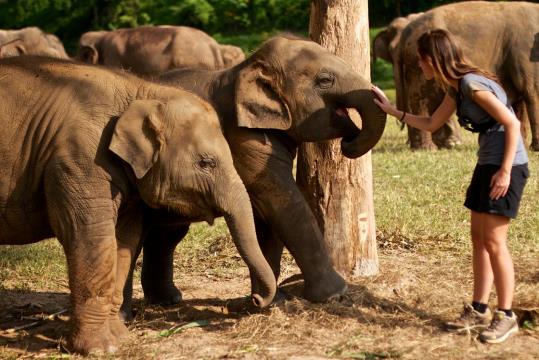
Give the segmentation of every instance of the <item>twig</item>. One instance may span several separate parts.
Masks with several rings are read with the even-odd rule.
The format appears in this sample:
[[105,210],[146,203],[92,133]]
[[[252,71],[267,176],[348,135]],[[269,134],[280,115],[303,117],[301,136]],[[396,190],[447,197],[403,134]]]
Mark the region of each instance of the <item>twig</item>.
[[58,316],[68,311],[68,309],[62,309],[62,310],[44,317],[41,319],[28,324],[22,325],[12,328],[6,330],[7,333],[13,333],[22,330],[33,328],[41,325],[48,320],[53,320]]

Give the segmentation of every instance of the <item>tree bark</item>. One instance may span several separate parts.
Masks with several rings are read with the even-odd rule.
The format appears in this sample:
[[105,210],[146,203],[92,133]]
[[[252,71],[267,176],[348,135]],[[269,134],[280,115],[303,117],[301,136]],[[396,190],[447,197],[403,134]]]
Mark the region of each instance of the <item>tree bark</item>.
[[[345,276],[357,276],[374,275],[379,271],[376,241],[373,198],[371,152],[358,159],[350,160],[341,156],[339,140],[332,141],[302,144],[298,152],[297,171],[297,181],[316,216],[323,232],[326,246],[333,261],[335,268]],[[311,4],[310,27],[310,38],[345,60],[366,79],[370,79],[369,29],[368,20],[368,0],[313,0]]]

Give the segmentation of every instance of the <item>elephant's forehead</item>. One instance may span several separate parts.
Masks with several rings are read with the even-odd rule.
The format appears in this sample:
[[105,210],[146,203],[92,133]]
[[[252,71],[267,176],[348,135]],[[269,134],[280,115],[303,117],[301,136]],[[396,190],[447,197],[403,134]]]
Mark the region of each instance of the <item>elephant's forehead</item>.
[[323,67],[328,67],[332,65],[337,65],[338,58],[317,44],[312,44],[314,46],[306,42],[309,45],[299,46],[290,46],[286,51],[283,57],[283,65],[288,69],[298,69],[309,70],[307,69],[317,70]]

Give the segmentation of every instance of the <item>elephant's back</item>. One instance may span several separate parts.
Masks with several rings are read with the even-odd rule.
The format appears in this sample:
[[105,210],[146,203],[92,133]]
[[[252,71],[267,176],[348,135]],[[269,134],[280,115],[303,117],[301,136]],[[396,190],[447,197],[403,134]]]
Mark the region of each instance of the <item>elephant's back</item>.
[[539,4],[524,2],[503,2],[467,1],[439,6],[426,12],[409,23],[402,32],[400,50],[404,60],[415,61],[417,48],[416,44],[418,39],[424,32],[434,29],[445,29],[452,33],[466,55],[480,67],[489,68],[489,64],[497,62],[501,47],[510,47],[516,50],[525,49],[529,51],[534,46],[535,36],[539,31]]
[[[81,104],[106,102],[114,102],[121,92],[130,93],[135,92],[141,83],[140,79],[121,70],[112,69],[60,59],[55,59],[37,56],[23,56],[0,59],[0,90],[5,92],[3,99],[11,98],[13,100],[20,99],[28,107],[30,99],[44,95],[59,88],[63,89],[81,102]],[[18,96],[8,96],[11,94],[18,94]]]
[[105,126],[113,116],[117,116],[127,104],[118,100],[119,95],[110,83],[115,83],[115,87],[122,88],[114,76],[123,77],[100,68],[77,64],[67,61],[36,57],[25,56],[0,60],[0,125],[2,132],[0,139],[0,168],[4,169],[1,182],[0,192],[8,193],[12,191],[16,179],[23,179],[26,185],[22,187],[30,190],[38,187],[46,163],[62,148],[71,147],[70,151],[74,156],[91,157],[92,148],[84,148],[84,143],[91,143],[95,149]]
[[223,60],[220,51],[219,44],[211,36],[200,30],[188,27],[181,26],[177,27],[172,41],[170,51],[173,56],[173,61],[172,68],[186,68],[207,69],[211,70],[216,69],[220,69],[224,67]]

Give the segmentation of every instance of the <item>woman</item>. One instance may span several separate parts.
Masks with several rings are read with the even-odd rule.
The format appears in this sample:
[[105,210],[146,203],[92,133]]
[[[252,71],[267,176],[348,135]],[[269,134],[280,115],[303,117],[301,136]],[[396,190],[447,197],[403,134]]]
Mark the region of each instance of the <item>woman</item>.
[[[507,246],[507,236],[510,219],[516,217],[523,189],[529,174],[527,166],[528,159],[520,133],[520,124],[514,113],[504,90],[497,82],[495,76],[472,65],[463,58],[462,51],[446,30],[432,30],[422,35],[418,40],[419,65],[427,79],[433,79],[447,91],[443,101],[431,116],[418,116],[396,109],[376,86],[372,88],[376,96],[375,103],[385,112],[418,129],[434,132],[447,122],[456,109],[459,116],[459,122],[465,129],[479,133],[478,161],[466,197],[465,206],[471,210],[471,236],[473,247],[473,266],[474,282],[472,303],[465,306],[464,311],[456,321],[446,323],[448,330],[459,330],[477,327],[487,327],[480,334],[480,340],[490,343],[500,343],[518,330],[517,318],[511,309],[514,290],[514,268]],[[492,316],[487,304],[493,280],[498,294],[498,307]]]

